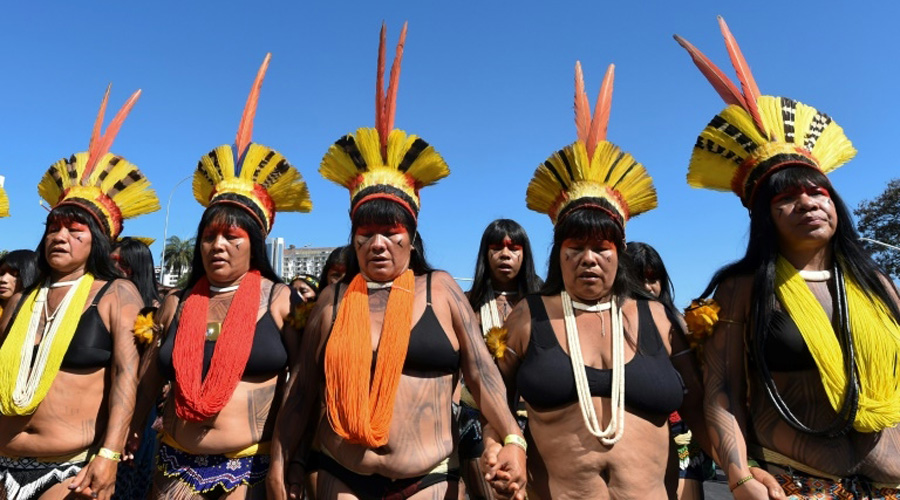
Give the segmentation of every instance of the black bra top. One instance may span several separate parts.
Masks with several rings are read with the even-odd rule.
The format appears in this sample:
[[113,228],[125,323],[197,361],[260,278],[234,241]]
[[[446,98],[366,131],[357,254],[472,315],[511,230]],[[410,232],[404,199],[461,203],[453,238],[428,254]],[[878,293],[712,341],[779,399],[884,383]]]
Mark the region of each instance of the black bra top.
[[[411,330],[408,347],[403,369],[403,373],[408,375],[447,374],[458,373],[460,355],[458,350],[454,349],[448,337],[433,310],[431,300],[431,284],[432,274],[428,273],[426,280],[426,307],[421,317]],[[340,288],[335,292],[334,317],[337,313]],[[373,352],[372,367],[374,368],[377,358],[377,352]]]
[[[273,376],[279,373],[287,366],[288,358],[287,350],[283,342],[281,334],[271,313],[271,304],[274,294],[275,285],[273,285],[269,296],[269,307],[262,317],[258,320],[253,337],[251,350],[243,374],[242,378],[257,376]],[[184,297],[182,294],[177,312],[171,324],[165,340],[159,349],[158,362],[161,373],[169,380],[175,380],[175,373],[173,361],[173,350]],[[216,345],[215,340],[206,340],[204,347],[204,351],[202,377],[206,377]]]
[[[517,372],[518,391],[528,404],[536,408],[551,409],[578,402],[576,386],[569,355],[562,349],[552,328],[541,295],[528,295],[527,299],[531,314],[531,337],[523,360]],[[673,366],[662,342],[646,300],[638,300],[638,349],[634,356],[625,366],[625,403],[628,407],[658,415],[667,415],[680,408],[684,393],[684,387],[680,375]],[[585,366],[590,392],[593,397],[611,397],[611,370]]]
[[795,322],[786,312],[774,308],[769,324],[769,330],[764,347],[765,362],[769,370],[773,372],[789,372],[809,370],[815,370],[817,366]]
[[113,344],[111,334],[103,322],[98,312],[97,305],[113,282],[109,281],[99,290],[88,308],[81,316],[72,339],[61,364],[61,369],[84,369],[97,368],[109,366],[112,358]]

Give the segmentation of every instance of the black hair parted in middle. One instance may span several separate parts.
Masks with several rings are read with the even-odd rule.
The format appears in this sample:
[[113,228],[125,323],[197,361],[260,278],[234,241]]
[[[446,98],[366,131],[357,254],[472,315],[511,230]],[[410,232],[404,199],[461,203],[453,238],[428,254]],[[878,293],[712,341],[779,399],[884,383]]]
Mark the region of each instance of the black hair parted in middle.
[[154,265],[152,253],[147,245],[136,239],[128,237],[124,237],[116,243],[114,250],[118,250],[123,263],[131,270],[130,280],[135,284],[144,302],[144,307],[154,307],[161,303],[154,274]]
[[4,257],[0,258],[0,267],[5,266],[18,273],[17,284],[17,288],[23,290],[28,290],[38,282],[38,257],[37,253],[31,250],[23,249],[8,252]]
[[618,264],[611,292],[619,298],[630,297],[652,298],[634,278],[628,270],[630,263],[625,247],[624,234],[620,225],[605,211],[595,207],[603,207],[615,213],[614,207],[602,198],[582,198],[567,207],[566,214],[561,216],[554,229],[554,237],[548,264],[547,276],[541,291],[541,295],[557,295],[564,289],[560,260],[561,244],[568,239],[598,239],[613,242],[618,253]]
[[503,243],[504,237],[508,237],[516,244],[521,245],[523,250],[521,268],[515,278],[520,297],[539,292],[543,281],[535,273],[533,252],[526,232],[522,226],[512,219],[497,219],[488,224],[483,233],[477,255],[475,273],[472,286],[468,293],[468,298],[471,306],[477,311],[484,304],[494,297],[491,291],[491,271],[488,256],[489,246]]
[[660,281],[660,293],[658,300],[664,304],[671,306],[674,310],[674,287],[666,268],[661,257],[654,247],[646,243],[640,242],[628,242],[626,248],[631,264],[631,270],[635,279],[640,282],[644,282],[656,280]]
[[97,221],[86,209],[70,204],[62,204],[53,209],[47,216],[47,223],[40,242],[36,250],[38,257],[38,266],[41,276],[45,277],[49,276],[52,270],[46,257],[45,250],[45,245],[50,222],[58,220],[62,221],[71,220],[87,225],[92,238],[91,247],[85,267],[85,272],[92,274],[96,280],[111,281],[122,277],[116,268],[110,256],[112,249],[112,243],[109,236],[101,227]]
[[[350,247],[353,251],[352,241],[353,235],[360,226],[372,224],[381,225],[401,224],[411,236],[412,244],[409,266],[416,276],[426,274],[434,270],[429,264],[425,256],[425,248],[421,237],[418,232],[415,217],[400,204],[385,198],[376,198],[365,202],[355,208],[351,221]],[[347,272],[341,282],[348,283],[360,272],[360,264],[353,254],[347,261]]]
[[227,225],[234,225],[246,231],[249,237],[250,245],[250,269],[254,269],[260,272],[261,276],[277,283],[283,282],[273,270],[266,251],[265,233],[256,218],[247,209],[240,206],[228,203],[213,203],[204,211],[197,229],[191,271],[186,288],[193,287],[206,273],[202,260],[201,250],[202,236],[208,226],[215,223]]

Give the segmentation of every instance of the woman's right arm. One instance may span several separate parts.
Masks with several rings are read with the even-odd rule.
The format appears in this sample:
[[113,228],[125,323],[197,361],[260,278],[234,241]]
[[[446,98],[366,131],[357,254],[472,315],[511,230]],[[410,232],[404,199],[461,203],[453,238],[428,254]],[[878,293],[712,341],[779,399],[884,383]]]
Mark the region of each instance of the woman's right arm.
[[139,383],[137,391],[137,399],[132,420],[131,445],[136,449],[137,445],[134,440],[135,435],[141,436],[151,409],[155,406],[163,386],[166,382],[158,368],[158,354],[161,345],[174,317],[179,301],[179,295],[171,292],[164,300],[162,305],[154,314],[154,334],[153,339],[141,357],[139,372]]
[[286,498],[297,499],[302,498],[302,488],[305,471],[305,454],[316,429],[317,410],[320,406],[319,397],[320,374],[319,357],[323,342],[330,330],[335,287],[330,285],[321,294],[310,314],[308,322],[303,332],[299,352],[289,369],[291,379],[276,420],[271,452],[272,459],[267,480],[268,498],[282,500]]
[[752,285],[751,277],[727,279],[716,289],[715,300],[720,304],[719,321],[712,336],[704,344],[704,374],[705,396],[704,408],[710,441],[722,468],[728,476],[728,483],[736,499],[765,499],[769,497],[767,489],[757,480],[744,480],[752,476],[747,459],[745,433],[747,426],[747,390],[745,366],[745,337],[749,333],[748,324]]

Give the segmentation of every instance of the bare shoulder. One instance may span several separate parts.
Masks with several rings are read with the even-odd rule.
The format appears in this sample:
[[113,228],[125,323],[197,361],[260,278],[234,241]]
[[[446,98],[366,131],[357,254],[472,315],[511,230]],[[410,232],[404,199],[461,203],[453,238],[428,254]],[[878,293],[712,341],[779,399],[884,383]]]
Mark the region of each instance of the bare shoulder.
[[721,308],[720,318],[729,319],[735,321],[743,321],[749,316],[749,312],[753,287],[753,275],[739,275],[724,279],[717,288],[714,297]]
[[175,289],[168,292],[156,314],[157,319],[156,323],[165,327],[169,325],[174,317],[176,311],[181,298],[181,290]]
[[99,304],[116,304],[117,308],[127,305],[137,305],[143,308],[143,301],[135,284],[129,280],[125,279],[114,279],[110,285],[109,289],[100,300]]

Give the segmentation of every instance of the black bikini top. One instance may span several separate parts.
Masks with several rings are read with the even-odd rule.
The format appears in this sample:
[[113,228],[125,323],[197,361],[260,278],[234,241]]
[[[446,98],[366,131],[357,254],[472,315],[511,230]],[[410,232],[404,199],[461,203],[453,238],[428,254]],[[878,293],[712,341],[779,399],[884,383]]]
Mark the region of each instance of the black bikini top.
[[[541,295],[530,295],[526,297],[531,313],[531,337],[523,360],[517,372],[518,391],[528,404],[536,408],[550,409],[576,403],[578,399],[570,357],[561,347],[553,331]],[[684,387],[680,375],[673,366],[665,349],[646,300],[638,300],[638,349],[634,356],[625,366],[625,405],[652,414],[667,415],[680,408],[684,393]],[[593,397],[611,397],[611,370],[585,366],[590,392]]]
[[[273,376],[281,372],[287,366],[288,356],[281,334],[271,313],[271,306],[275,289],[274,284],[269,291],[268,307],[266,311],[256,324],[250,354],[242,378],[258,376]],[[169,380],[175,380],[175,372],[173,362],[173,350],[184,297],[182,292],[176,314],[171,324],[165,340],[159,349],[158,362],[161,373]],[[202,376],[205,378],[210,366],[216,343],[214,340],[206,340],[204,347],[203,367]]]
[[[454,349],[448,337],[433,310],[432,305],[431,284],[432,274],[428,273],[426,280],[426,307],[421,317],[411,330],[408,347],[403,369],[403,373],[409,375],[427,376],[428,373],[440,375],[458,373],[460,356],[458,350]],[[335,295],[332,326],[336,317],[341,296],[339,283]],[[374,367],[377,359],[377,350],[373,354],[372,366]]]
[[769,331],[764,346],[764,353],[766,364],[771,372],[788,372],[814,370],[817,366],[794,320],[786,312],[774,308],[769,323]]
[[72,339],[61,364],[61,369],[84,369],[97,368],[109,366],[112,358],[113,344],[111,334],[103,322],[98,312],[97,305],[114,281],[109,281],[99,290],[88,308],[81,316]]

